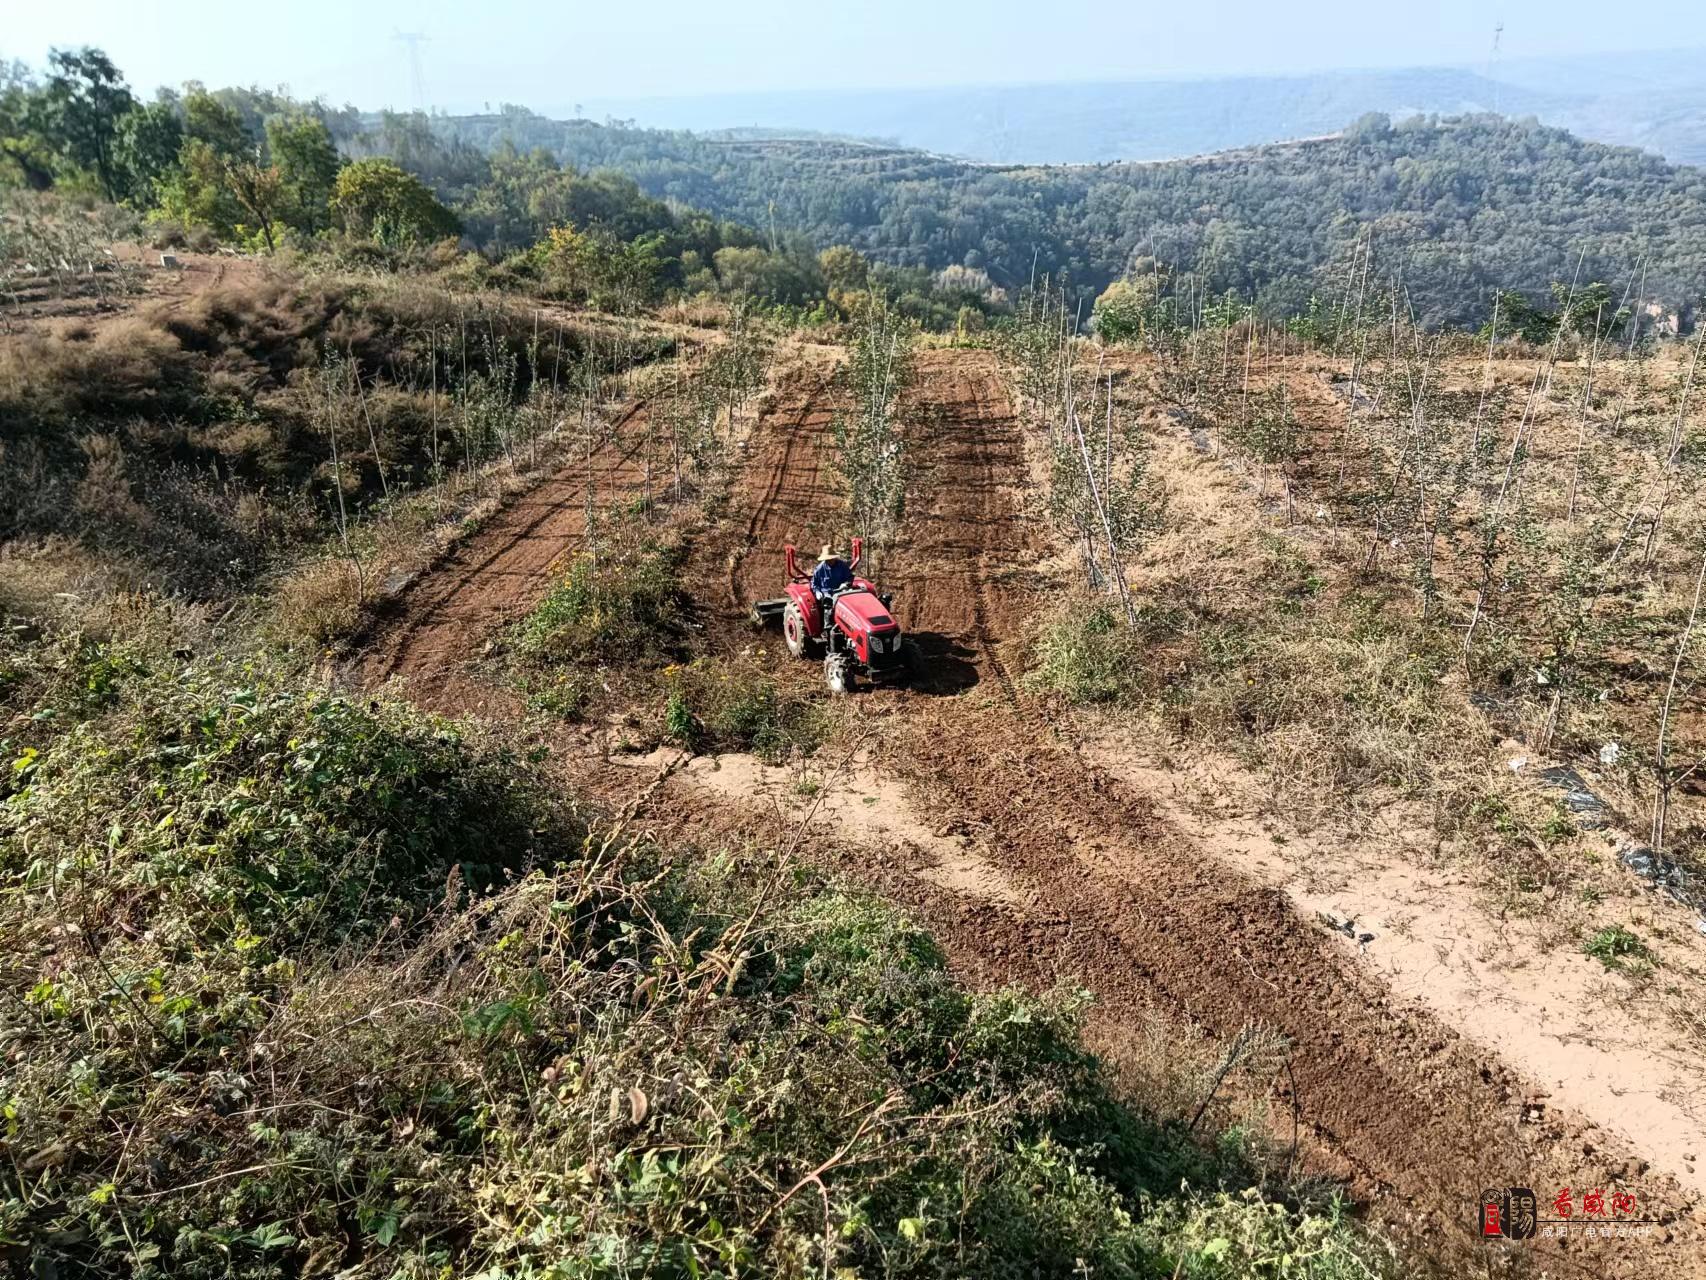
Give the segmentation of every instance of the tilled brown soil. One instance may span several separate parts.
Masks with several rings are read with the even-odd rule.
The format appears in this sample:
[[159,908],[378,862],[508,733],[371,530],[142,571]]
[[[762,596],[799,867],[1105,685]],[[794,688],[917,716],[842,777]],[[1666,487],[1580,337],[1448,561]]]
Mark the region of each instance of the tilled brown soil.
[[[784,576],[782,549],[791,542],[799,548],[802,567],[809,567],[823,544],[845,540],[837,482],[833,469],[833,418],[836,402],[832,368],[803,371],[760,421],[749,443],[749,458],[732,485],[729,514],[722,529],[702,542],[693,558],[704,570],[690,579],[700,603],[725,624],[744,616],[753,600],[781,595]],[[720,599],[707,587],[716,576],[714,565],[721,557],[727,592]]]
[[[1025,520],[1023,437],[990,354],[936,351],[923,356],[912,401],[921,425],[910,444],[915,472],[904,528],[880,573],[923,660],[912,688],[872,690],[852,702],[854,720],[944,833],[966,834],[1017,892],[995,900],[920,877],[913,852],[818,845],[820,855],[901,901],[936,932],[959,967],[979,982],[1079,983],[1098,996],[1093,1037],[1117,1064],[1140,1010],[1155,1009],[1226,1039],[1252,1021],[1278,1029],[1291,1045],[1291,1076],[1276,1083],[1276,1116],[1299,1119],[1305,1168],[1343,1181],[1370,1212],[1449,1273],[1593,1276],[1706,1276],[1694,1208],[1613,1137],[1544,1105],[1539,1090],[1427,1012],[1393,1000],[1346,943],[1301,917],[1282,892],[1260,887],[1185,838],[1135,787],[1088,763],[1014,684],[1024,635],[1043,595],[1047,535]],[[694,581],[707,619],[743,644],[733,625],[749,599],[777,593],[782,541],[813,547],[836,536],[829,387],[818,373],[798,378],[758,424],[726,515],[694,552]],[[369,676],[459,671],[494,620],[526,606],[544,588],[539,574],[574,538],[584,480],[566,472],[404,599],[405,617],[367,663]],[[1648,1238],[1489,1246],[1474,1240],[1475,1204],[1483,1187],[1530,1186],[1546,1201],[1563,1189],[1626,1188],[1661,1226]],[[647,824],[696,839],[718,830],[775,838],[774,817],[671,782],[650,799]],[[617,797],[632,790],[632,772],[584,765],[582,782]]]
[[549,479],[501,508],[487,523],[405,591],[373,631],[352,668],[355,682],[372,688],[395,676],[406,682],[414,699],[439,710],[469,710],[467,699],[474,690],[469,669],[487,641],[526,612],[545,593],[553,566],[585,537],[589,509],[596,512],[631,498],[643,488],[647,473],[639,456],[645,442],[642,404],[624,411],[606,438],[584,458],[573,461]]

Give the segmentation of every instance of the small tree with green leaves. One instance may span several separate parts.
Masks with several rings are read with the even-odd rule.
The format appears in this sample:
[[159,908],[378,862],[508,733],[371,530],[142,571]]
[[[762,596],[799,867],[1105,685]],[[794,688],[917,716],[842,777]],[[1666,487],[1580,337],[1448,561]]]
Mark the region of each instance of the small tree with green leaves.
[[1092,315],[1092,322],[1098,335],[1105,341],[1112,344],[1136,342],[1143,336],[1149,311],[1154,301],[1153,290],[1146,279],[1142,284],[1126,280],[1115,281],[1097,298]]
[[180,156],[181,174],[165,194],[164,209],[181,220],[206,225],[223,236],[257,235],[268,251],[276,247],[276,229],[285,208],[285,186],[278,167],[266,162],[262,142],[249,136],[239,112],[207,93],[195,93],[185,103],[185,142]]
[[461,229],[456,218],[421,181],[388,159],[370,158],[353,162],[342,169],[333,186],[331,205],[333,215],[348,234],[375,239],[385,243],[407,244],[453,236]]
[[769,344],[754,318],[751,298],[740,294],[731,301],[724,333],[725,340],[714,349],[706,364],[703,378],[719,397],[727,413],[729,435],[732,440],[740,409],[763,388],[770,352]]
[[330,205],[341,163],[336,147],[324,123],[311,115],[299,115],[269,121],[266,127],[267,151],[280,176],[282,219],[298,230],[311,235],[326,230],[332,221]]
[[896,417],[897,401],[912,377],[912,346],[916,327],[873,294],[855,333],[844,377],[855,399],[855,409],[837,415],[834,431],[838,449],[838,467],[853,528],[880,546],[890,538],[903,512],[906,471],[904,446]]
[[121,119],[137,105],[115,64],[101,51],[87,46],[80,50],[54,50],[49,57],[50,73],[45,85],[40,121],[65,163],[92,173],[108,201],[116,201],[125,194],[124,174],[116,152]]

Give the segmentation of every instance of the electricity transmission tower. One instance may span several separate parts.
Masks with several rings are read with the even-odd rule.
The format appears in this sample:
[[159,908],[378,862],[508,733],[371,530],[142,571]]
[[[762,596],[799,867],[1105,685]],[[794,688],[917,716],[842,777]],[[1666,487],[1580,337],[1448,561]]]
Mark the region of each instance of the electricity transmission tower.
[[424,112],[425,108],[422,67],[420,46],[431,39],[424,33],[394,31],[393,39],[405,45],[407,49],[410,67],[413,108],[418,112]]
[[1502,34],[1505,26],[1501,18],[1496,24],[1488,60],[1486,78],[1492,82],[1493,105],[1492,110],[1495,115],[1499,113],[1499,94],[1500,86],[1496,77]]

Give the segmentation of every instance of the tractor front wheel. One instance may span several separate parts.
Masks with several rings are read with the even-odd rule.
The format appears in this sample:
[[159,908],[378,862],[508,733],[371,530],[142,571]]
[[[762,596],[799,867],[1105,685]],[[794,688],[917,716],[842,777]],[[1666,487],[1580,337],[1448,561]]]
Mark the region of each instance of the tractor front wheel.
[[791,655],[797,658],[804,657],[808,638],[804,620],[797,606],[791,602],[785,608],[783,616],[783,635],[786,646]]
[[825,675],[827,686],[832,694],[841,695],[851,693],[855,685],[855,676],[852,662],[846,654],[834,653],[825,658]]

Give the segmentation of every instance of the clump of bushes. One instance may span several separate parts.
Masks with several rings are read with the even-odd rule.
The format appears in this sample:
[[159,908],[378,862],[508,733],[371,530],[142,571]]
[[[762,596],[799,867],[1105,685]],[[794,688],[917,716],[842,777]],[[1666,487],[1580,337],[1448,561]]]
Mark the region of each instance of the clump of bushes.
[[1128,626],[1118,607],[1104,601],[1082,599],[1071,602],[1044,623],[1035,642],[1032,666],[1026,677],[1032,689],[1057,694],[1073,704],[1106,704],[1128,701],[1144,692],[1147,669],[1139,632]]
[[146,317],[127,317],[96,328],[74,326],[62,332],[35,330],[12,336],[0,349],[0,406],[15,426],[6,434],[24,435],[20,428],[33,420],[59,425],[80,417],[104,416],[116,419],[150,413],[183,413],[191,406],[196,380],[192,359],[175,336]]
[[537,667],[558,666],[579,668],[660,660],[679,651],[683,618],[679,579],[680,549],[629,531],[620,540],[575,553],[543,599],[514,630],[514,652],[523,663]]
[[0,870],[24,902],[51,899],[52,913],[95,921],[116,946],[157,961],[175,948],[247,939],[251,958],[276,958],[314,932],[341,939],[414,918],[442,898],[447,873],[473,885],[491,885],[535,861],[549,825],[548,805],[517,782],[503,757],[472,752],[457,728],[420,720],[399,707],[358,702],[296,686],[281,674],[214,663],[184,665],[115,643],[80,641],[64,645],[48,683],[37,690],[41,711],[0,741],[12,767],[0,790]]
[[1601,928],[1591,935],[1582,946],[1583,953],[1600,961],[1607,970],[1623,970],[1640,973],[1650,970],[1656,962],[1654,953],[1634,932],[1621,925],[1612,924]]
[[669,669],[665,715],[665,737],[696,751],[727,750],[750,751],[769,763],[778,763],[795,753],[809,753],[821,742],[825,729],[823,712],[811,702],[782,688],[771,675],[749,663],[700,659],[688,665]]

